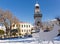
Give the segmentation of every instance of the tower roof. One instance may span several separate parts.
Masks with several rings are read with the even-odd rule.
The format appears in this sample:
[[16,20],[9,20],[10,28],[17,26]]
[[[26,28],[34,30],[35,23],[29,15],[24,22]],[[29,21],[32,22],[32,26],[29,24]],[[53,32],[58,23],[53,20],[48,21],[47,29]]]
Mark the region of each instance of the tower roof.
[[42,13],[41,13],[40,9],[39,5],[40,6],[38,2],[38,0],[36,0],[35,9],[34,18],[38,17],[42,17]]
[[39,0],[36,0],[36,2],[35,6],[39,6],[38,1]]
[[35,6],[39,6],[38,2],[37,4],[36,2]]

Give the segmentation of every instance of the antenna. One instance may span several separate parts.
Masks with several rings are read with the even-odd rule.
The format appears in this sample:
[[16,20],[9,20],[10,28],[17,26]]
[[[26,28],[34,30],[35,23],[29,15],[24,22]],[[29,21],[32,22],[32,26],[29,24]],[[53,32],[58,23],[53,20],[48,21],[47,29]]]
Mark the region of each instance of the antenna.
[[38,0],[36,0],[36,3],[38,3]]

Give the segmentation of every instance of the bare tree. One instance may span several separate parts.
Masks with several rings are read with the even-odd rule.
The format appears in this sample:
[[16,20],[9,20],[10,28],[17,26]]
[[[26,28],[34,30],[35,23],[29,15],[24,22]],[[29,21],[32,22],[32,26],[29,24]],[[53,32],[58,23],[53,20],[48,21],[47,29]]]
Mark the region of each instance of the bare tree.
[[3,16],[4,10],[3,12],[1,8],[0,11],[0,22],[3,22]]
[[19,20],[14,16],[13,15],[9,10],[3,11],[4,10],[0,10],[0,23],[1,21],[3,25],[4,24],[6,28],[6,31],[7,35],[9,31],[10,33],[12,23],[18,24]]
[[17,27],[18,33],[18,37],[20,33],[20,29],[19,26],[20,28],[19,21],[15,15],[13,18],[13,22],[12,23],[16,24],[18,28]]

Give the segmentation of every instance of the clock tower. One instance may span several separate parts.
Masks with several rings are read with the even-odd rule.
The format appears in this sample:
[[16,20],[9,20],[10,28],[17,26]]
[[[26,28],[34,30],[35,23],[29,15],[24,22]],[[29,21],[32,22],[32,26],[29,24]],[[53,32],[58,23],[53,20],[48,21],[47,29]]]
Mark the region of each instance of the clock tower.
[[42,14],[40,10],[40,6],[38,2],[36,2],[35,7],[34,14],[35,26],[41,26],[41,24]]

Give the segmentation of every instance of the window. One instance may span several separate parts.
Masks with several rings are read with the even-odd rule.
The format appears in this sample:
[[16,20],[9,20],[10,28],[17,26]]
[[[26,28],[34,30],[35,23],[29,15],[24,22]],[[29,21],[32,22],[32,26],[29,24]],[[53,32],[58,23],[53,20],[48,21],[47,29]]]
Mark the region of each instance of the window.
[[20,25],[19,26],[20,28]]
[[19,26],[17,25],[16,25],[17,27]]
[[23,28],[23,25],[22,26]]
[[25,26],[28,27],[28,25]]
[[30,28],[30,25],[29,26]]
[[28,30],[27,31],[28,33]]
[[15,27],[15,24],[12,26]]
[[22,31],[23,33],[23,30]]
[[41,25],[40,24],[39,20],[37,23],[37,26]]
[[24,26],[25,28],[25,25]]

